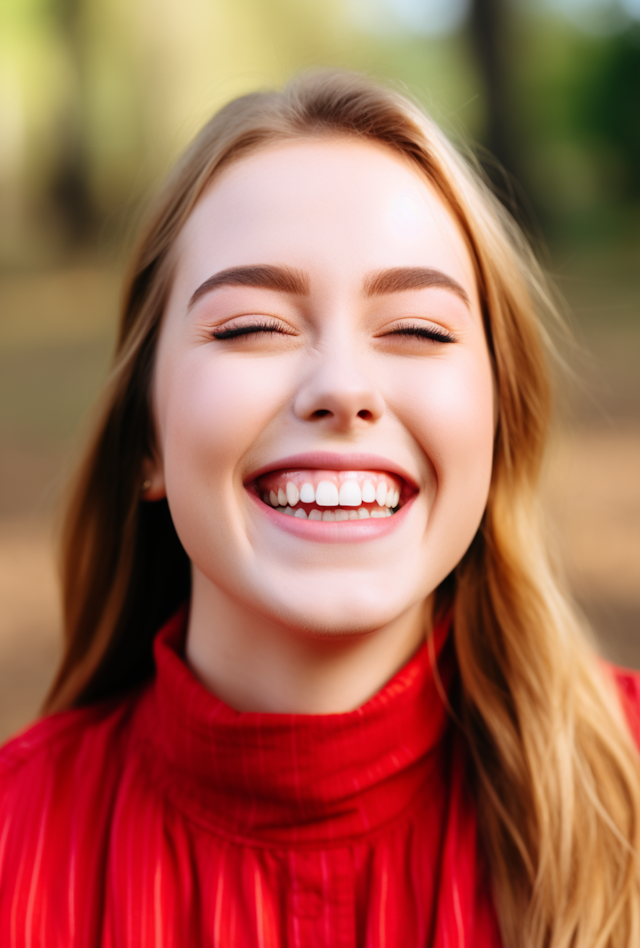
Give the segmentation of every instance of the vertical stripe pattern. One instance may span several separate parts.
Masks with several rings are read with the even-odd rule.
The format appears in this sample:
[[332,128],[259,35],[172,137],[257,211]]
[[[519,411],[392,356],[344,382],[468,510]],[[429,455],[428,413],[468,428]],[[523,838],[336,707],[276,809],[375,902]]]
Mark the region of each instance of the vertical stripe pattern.
[[[474,802],[469,790],[467,753],[442,704],[425,647],[369,702],[350,714],[321,716],[238,714],[203,689],[181,659],[185,619],[181,612],[156,637],[156,678],[127,697],[44,719],[0,750],[0,945],[19,948],[395,948],[501,948],[487,873],[478,845]],[[439,677],[451,689],[457,669],[445,626],[435,632]],[[626,707],[640,733],[640,684],[636,676],[617,674]]]

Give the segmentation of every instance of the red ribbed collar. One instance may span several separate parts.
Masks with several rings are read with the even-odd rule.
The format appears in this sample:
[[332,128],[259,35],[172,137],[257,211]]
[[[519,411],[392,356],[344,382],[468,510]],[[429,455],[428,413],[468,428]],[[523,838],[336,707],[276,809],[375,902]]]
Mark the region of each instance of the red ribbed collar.
[[[154,778],[161,780],[174,803],[198,821],[230,837],[282,845],[336,842],[369,834],[397,818],[428,792],[430,781],[441,792],[446,769],[443,737],[449,720],[432,670],[428,646],[424,644],[407,664],[370,700],[353,712],[330,715],[283,714],[236,712],[201,685],[182,658],[187,614],[183,609],[160,632],[155,641],[156,678],[144,704],[141,723],[147,746],[151,743]],[[447,691],[456,668],[451,644],[446,645],[449,622],[437,626],[434,637],[440,679]]]

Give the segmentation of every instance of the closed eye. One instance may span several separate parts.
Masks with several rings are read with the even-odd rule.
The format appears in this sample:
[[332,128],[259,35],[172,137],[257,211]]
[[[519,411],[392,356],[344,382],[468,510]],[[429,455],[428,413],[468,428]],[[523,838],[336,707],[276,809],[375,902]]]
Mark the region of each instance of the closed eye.
[[274,333],[289,334],[281,323],[275,321],[265,320],[233,325],[223,328],[214,330],[210,333],[216,340],[227,340],[243,336]]
[[443,328],[431,325],[425,325],[421,323],[415,323],[413,324],[405,324],[384,334],[386,336],[395,336],[419,338],[426,339],[437,342],[452,343],[456,341],[455,336]]

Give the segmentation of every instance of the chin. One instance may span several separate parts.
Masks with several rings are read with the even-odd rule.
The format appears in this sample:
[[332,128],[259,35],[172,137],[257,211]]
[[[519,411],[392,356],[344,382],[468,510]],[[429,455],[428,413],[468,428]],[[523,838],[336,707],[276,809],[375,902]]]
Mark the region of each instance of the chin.
[[424,597],[418,597],[411,600],[397,599],[391,595],[388,590],[378,587],[377,594],[373,593],[376,584],[369,582],[360,593],[353,585],[348,589],[332,590],[321,596],[316,594],[270,604],[269,612],[275,622],[284,624],[293,631],[315,637],[361,636],[371,633],[390,624]]

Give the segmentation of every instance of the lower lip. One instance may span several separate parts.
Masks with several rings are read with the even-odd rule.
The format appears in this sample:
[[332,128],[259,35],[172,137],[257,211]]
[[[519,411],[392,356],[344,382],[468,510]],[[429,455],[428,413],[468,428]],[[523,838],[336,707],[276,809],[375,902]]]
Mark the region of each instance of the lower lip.
[[260,512],[280,528],[299,538],[324,543],[347,543],[362,542],[385,537],[402,526],[415,499],[416,494],[404,504],[396,513],[389,517],[368,519],[355,521],[348,520],[331,522],[307,520],[280,513],[262,502],[255,493],[248,491],[250,497],[259,508]]

